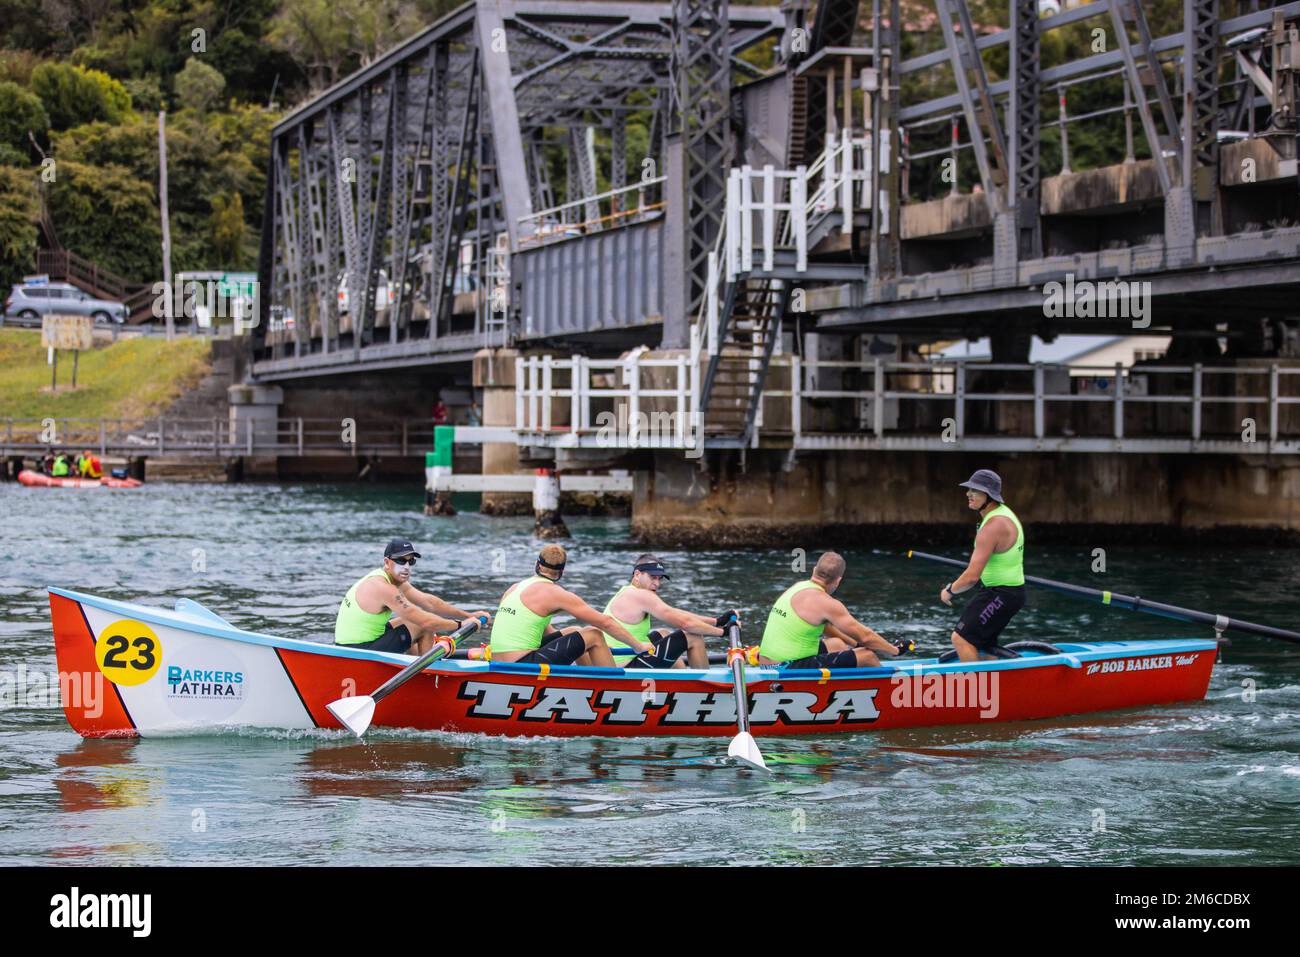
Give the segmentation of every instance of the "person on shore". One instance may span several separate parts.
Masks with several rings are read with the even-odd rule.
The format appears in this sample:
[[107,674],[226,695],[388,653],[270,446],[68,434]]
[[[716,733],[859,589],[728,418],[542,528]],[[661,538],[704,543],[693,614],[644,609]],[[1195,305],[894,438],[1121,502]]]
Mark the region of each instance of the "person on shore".
[[940,591],[940,600],[951,607],[953,597],[979,585],[979,589],[967,603],[951,636],[952,643],[961,662],[974,662],[997,646],[999,635],[1025,603],[1025,582],[1023,564],[1025,536],[1020,520],[1003,501],[1001,477],[995,472],[982,468],[960,485],[966,489],[967,506],[980,516],[972,554],[966,570]]
[[477,401],[472,400],[466,414],[466,423],[468,426],[475,427],[481,426],[482,422],[481,412]]
[[60,452],[54,459],[50,473],[54,477],[68,477],[70,468],[67,454]]
[[792,585],[777,599],[769,615],[759,650],[760,664],[774,664],[789,668],[812,668],[835,669],[878,666],[880,662],[877,652],[895,657],[913,649],[911,642],[889,642],[872,629],[858,622],[838,599],[831,597],[842,581],[847,562],[836,552],[826,552],[818,559],[810,579]]
[[448,408],[440,397],[436,401],[431,412],[432,421],[434,426],[444,425],[448,425],[449,415]]
[[[620,622],[609,614],[598,612],[579,597],[558,584],[567,562],[567,552],[558,544],[549,544],[543,547],[535,564],[534,575],[511,585],[502,596],[489,647],[490,658],[495,661],[560,665],[570,665],[585,657],[593,666],[614,667],[614,662],[602,631],[616,638],[643,654],[655,655],[655,646],[635,636]],[[550,629],[551,618],[558,613],[565,613],[594,628],[562,631]]]
[[[672,607],[662,600],[658,593],[664,581],[670,578],[660,560],[652,554],[643,554],[637,559],[629,582],[621,586],[604,608],[604,614],[613,616],[634,636],[653,645],[655,650],[653,655],[640,654],[630,658],[614,656],[615,664],[628,668],[708,667],[708,653],[702,636],[720,636],[732,621],[739,623],[737,612],[733,610],[715,618],[698,615]],[[628,647],[626,643],[611,635],[599,632],[612,651]],[[675,628],[651,630],[652,619],[657,619]],[[585,659],[579,659],[578,664],[590,664]],[[586,629],[583,633],[595,631],[600,629]]]
[[466,612],[439,598],[416,589],[410,582],[411,572],[420,555],[408,540],[392,539],[385,548],[383,566],[364,575],[353,584],[340,603],[335,626],[335,644],[349,647],[406,654],[423,655],[430,650],[437,635],[455,630],[471,618],[486,616],[486,612]]
[[103,471],[99,458],[89,449],[85,449],[77,461],[77,470],[82,478],[99,479],[103,477]]

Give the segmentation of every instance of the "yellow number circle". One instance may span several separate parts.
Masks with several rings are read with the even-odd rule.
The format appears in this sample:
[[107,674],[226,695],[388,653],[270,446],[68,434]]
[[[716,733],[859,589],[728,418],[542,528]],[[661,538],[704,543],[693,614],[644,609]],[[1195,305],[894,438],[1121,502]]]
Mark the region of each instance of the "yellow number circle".
[[97,665],[103,674],[115,684],[132,686],[141,684],[152,678],[159,668],[162,653],[158,636],[147,624],[133,620],[118,620],[101,631],[95,647]]

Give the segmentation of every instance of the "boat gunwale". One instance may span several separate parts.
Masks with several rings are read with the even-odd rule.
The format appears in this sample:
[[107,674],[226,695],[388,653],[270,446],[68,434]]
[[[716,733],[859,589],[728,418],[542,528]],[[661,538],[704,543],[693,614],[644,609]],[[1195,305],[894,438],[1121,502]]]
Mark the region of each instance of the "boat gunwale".
[[[746,681],[810,681],[838,683],[845,680],[1006,671],[1048,667],[1078,668],[1081,663],[1165,654],[1196,653],[1215,650],[1218,644],[1212,639],[1119,639],[1110,641],[1058,643],[1062,655],[1036,654],[1029,656],[964,663],[959,661],[940,663],[937,658],[911,659],[899,666],[841,669],[783,669],[772,666],[746,667]],[[213,619],[201,619],[179,611],[101,597],[49,585],[48,593],[112,613],[205,636],[292,651],[390,664],[401,669],[411,663],[412,656],[245,631],[227,622],[228,628],[213,623],[221,617],[212,612]],[[593,677],[641,681],[652,675],[655,681],[693,681],[732,686],[731,672],[721,665],[703,669],[634,669],[580,666],[548,666],[549,677]],[[461,674],[470,677],[493,673],[534,677],[542,673],[541,665],[510,662],[491,662],[443,659],[430,664],[425,670],[441,674]]]

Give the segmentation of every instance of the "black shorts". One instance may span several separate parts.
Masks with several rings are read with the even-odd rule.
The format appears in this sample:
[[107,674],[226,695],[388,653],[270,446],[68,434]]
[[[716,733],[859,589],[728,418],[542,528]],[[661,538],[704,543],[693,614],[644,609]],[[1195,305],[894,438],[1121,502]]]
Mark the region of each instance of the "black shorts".
[[572,664],[586,652],[586,644],[580,632],[576,631],[566,632],[553,632],[543,635],[541,647],[518,659],[515,663],[566,665]]
[[1025,586],[981,586],[965,607],[954,630],[960,636],[981,651],[996,646],[998,637],[1011,619],[1025,604]]
[[400,625],[395,628],[389,620],[383,633],[373,641],[365,643],[344,645],[346,647],[405,654],[412,645],[412,638],[406,625]]
[[678,630],[666,635],[658,631],[650,632],[647,639],[655,646],[655,654],[644,653],[637,655],[626,662],[623,667],[631,669],[659,669],[670,668],[687,651],[688,639],[683,631]]
[[853,649],[836,652],[828,652],[825,641],[819,641],[819,654],[801,659],[781,663],[779,667],[786,668],[811,669],[833,669],[854,668],[858,667],[856,655]]

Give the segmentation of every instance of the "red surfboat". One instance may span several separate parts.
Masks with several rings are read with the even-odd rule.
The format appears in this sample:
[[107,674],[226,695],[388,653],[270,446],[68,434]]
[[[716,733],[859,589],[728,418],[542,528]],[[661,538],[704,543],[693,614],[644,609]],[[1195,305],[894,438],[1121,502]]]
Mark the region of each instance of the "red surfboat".
[[[325,706],[339,697],[369,693],[414,659],[407,656],[245,632],[197,603],[182,597],[171,610],[50,588],[50,600],[64,711],[72,727],[86,738],[213,733],[232,728],[295,729],[342,728]],[[1217,650],[1212,640],[1061,643],[1056,653],[1025,651],[1022,657],[968,664],[916,658],[900,665],[835,671],[746,668],[751,729],[755,736],[816,735],[911,727],[1015,721],[1199,700],[1206,694]],[[442,659],[378,703],[372,726],[521,736],[732,736],[737,731],[731,672],[723,667],[658,671],[546,666]]]
[[65,477],[53,477],[42,473],[24,469],[17,474],[17,481],[25,486],[34,487],[87,488],[139,488],[143,483],[139,480],[133,478],[119,479],[106,475],[98,479],[84,478],[71,476]]

